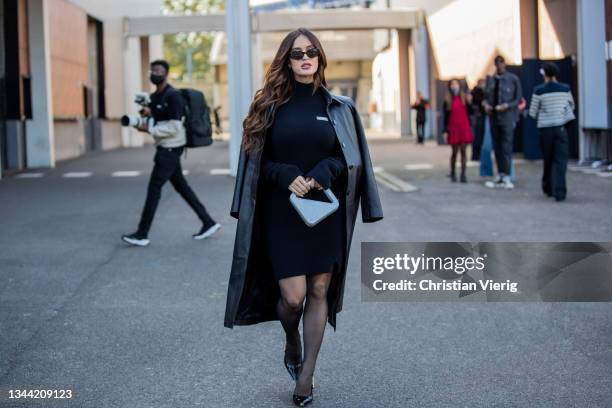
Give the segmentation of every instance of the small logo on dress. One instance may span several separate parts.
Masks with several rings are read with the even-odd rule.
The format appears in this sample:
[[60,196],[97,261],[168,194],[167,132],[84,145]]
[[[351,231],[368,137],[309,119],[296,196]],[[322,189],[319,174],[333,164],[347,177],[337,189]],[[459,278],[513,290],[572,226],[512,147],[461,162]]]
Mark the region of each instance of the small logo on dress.
[[326,117],[322,116],[316,116],[316,119],[319,120],[325,121],[329,121],[330,120]]

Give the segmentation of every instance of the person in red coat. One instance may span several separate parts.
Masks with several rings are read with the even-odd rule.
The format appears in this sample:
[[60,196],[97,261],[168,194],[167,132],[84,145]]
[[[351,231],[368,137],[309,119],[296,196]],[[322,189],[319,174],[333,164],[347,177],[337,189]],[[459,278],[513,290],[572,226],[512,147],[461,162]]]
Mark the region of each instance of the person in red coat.
[[461,153],[461,170],[460,181],[464,183],[467,182],[466,172],[467,154],[466,155],[467,146],[474,141],[474,137],[469,120],[470,100],[470,95],[463,91],[459,79],[451,79],[448,83],[448,91],[444,103],[444,125],[443,134],[448,143],[452,148],[450,163],[451,171],[450,175],[451,181],[456,182],[457,180],[455,171],[457,154]]

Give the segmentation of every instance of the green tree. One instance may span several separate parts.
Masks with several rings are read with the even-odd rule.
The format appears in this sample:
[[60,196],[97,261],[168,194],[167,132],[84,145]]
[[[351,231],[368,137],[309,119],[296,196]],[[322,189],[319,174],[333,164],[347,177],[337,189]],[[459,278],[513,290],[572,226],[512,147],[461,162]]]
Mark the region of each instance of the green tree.
[[[208,76],[212,69],[208,61],[214,34],[209,32],[193,32],[164,35],[163,41],[164,49],[164,57],[172,67],[173,74],[182,80],[203,79]],[[198,15],[224,11],[224,0],[163,0],[162,15]]]

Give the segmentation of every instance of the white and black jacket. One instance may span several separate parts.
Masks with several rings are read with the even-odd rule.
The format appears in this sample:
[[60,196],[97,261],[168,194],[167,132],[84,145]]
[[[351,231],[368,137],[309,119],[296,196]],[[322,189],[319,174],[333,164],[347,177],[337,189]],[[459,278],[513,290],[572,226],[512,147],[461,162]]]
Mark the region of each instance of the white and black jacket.
[[568,85],[554,81],[552,81],[537,86],[534,90],[530,104],[529,115],[537,120],[537,127],[540,128],[558,126],[564,125],[568,122],[575,119],[574,111],[575,106],[570,87]]

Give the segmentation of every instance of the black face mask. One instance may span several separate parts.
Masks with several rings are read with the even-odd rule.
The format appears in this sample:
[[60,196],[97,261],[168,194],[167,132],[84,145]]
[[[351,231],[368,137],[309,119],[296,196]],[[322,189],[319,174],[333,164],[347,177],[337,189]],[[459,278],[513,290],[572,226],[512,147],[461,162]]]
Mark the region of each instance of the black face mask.
[[165,76],[163,75],[154,74],[150,74],[150,80],[154,85],[158,85],[165,81]]

